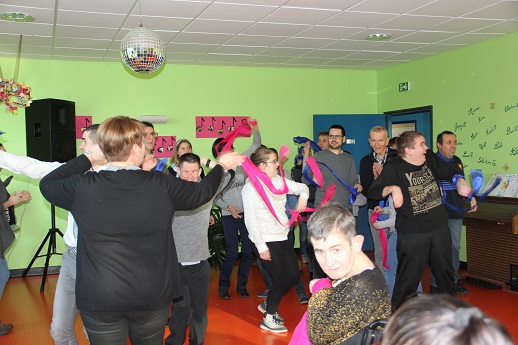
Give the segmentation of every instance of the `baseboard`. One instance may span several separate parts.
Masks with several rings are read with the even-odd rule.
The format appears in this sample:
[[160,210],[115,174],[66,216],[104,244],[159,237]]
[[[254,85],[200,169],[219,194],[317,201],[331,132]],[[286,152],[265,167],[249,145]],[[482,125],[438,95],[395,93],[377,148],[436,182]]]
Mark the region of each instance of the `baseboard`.
[[459,268],[463,270],[467,270],[467,262],[461,261],[460,262]]
[[[27,276],[34,276],[43,275],[44,267],[37,267],[35,268],[31,268],[27,274]],[[10,273],[11,277],[20,277],[22,276],[25,269],[12,269],[14,270],[10,270]],[[53,274],[59,274],[60,268],[60,266],[49,266],[48,269],[47,273],[48,275]]]

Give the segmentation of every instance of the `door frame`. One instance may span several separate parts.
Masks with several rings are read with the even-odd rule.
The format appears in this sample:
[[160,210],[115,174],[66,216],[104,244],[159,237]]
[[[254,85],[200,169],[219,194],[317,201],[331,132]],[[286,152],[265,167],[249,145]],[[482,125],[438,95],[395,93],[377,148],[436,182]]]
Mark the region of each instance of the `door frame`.
[[[404,109],[384,112],[385,116],[385,124],[388,131],[392,133],[391,129],[391,125],[393,122],[397,123],[398,121],[394,117],[405,115],[409,115],[428,112],[430,114],[429,119],[429,133],[422,133],[424,136],[429,138],[430,143],[429,141],[428,146],[433,145],[434,138],[433,137],[433,105],[424,106],[420,107]],[[388,121],[390,117],[392,117],[392,121]]]

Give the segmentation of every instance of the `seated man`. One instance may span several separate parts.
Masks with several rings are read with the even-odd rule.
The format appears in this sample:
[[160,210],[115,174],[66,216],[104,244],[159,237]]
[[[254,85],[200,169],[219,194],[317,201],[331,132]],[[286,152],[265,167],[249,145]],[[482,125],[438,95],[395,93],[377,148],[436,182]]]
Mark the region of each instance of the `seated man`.
[[356,233],[355,217],[344,207],[336,204],[330,204],[322,207],[311,216],[308,223],[308,237],[314,249],[315,257],[325,273],[331,280],[331,286],[321,289],[312,296],[308,304],[307,321],[307,332],[311,344],[336,344],[344,342],[352,337],[375,320],[389,317],[391,313],[390,299],[386,282],[382,273],[361,250],[364,238]]

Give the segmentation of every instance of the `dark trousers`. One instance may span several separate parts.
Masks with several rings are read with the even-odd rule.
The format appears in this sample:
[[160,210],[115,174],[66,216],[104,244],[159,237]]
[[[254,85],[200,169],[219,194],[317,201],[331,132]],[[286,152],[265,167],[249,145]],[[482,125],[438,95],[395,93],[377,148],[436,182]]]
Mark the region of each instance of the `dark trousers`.
[[225,259],[222,265],[219,280],[219,289],[226,290],[230,289],[230,278],[234,264],[238,258],[239,252],[239,238],[241,238],[241,254],[238,271],[238,276],[237,289],[245,289],[247,284],[250,267],[250,263],[253,258],[251,246],[244,220],[244,215],[240,214],[241,218],[235,218],[231,215],[222,217],[224,236],[225,236],[226,248]]
[[[297,258],[291,244],[288,240],[275,242],[266,242],[271,256],[271,261],[259,259],[271,278],[272,285],[268,292],[267,301],[267,314],[276,314],[281,299],[291,288],[295,286],[300,279],[300,275]],[[255,246],[253,248],[254,252],[258,252]],[[259,253],[255,254],[259,257]]]
[[167,320],[167,316],[169,312],[170,306],[168,305],[161,309],[153,311],[106,312],[100,312],[80,311],[81,317],[85,328],[88,334],[89,341],[91,345],[125,345],[129,335],[132,345],[159,345],[163,344],[164,330],[164,325]]
[[207,260],[204,260],[197,264],[184,266],[180,265],[180,273],[183,289],[183,300],[173,303],[171,310],[171,314],[168,323],[170,334],[165,341],[165,345],[183,345],[185,340],[187,327],[190,326],[189,341],[189,345],[199,345],[204,344],[204,339],[208,322],[207,310],[208,306],[209,288],[210,278],[211,272],[210,265]]
[[423,233],[406,233],[398,232],[397,249],[398,264],[394,289],[392,299],[392,309],[395,310],[412,294],[416,292],[423,274],[426,265],[429,263],[437,282],[438,292],[451,295],[455,295],[455,290],[453,280],[452,251],[451,248],[451,238],[448,226],[438,228],[431,232]]

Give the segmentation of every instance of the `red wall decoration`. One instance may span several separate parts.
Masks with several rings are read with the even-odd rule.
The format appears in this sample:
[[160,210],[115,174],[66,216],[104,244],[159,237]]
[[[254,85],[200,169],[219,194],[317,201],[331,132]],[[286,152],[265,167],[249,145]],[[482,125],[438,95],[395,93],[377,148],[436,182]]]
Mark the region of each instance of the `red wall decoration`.
[[165,157],[170,158],[173,156],[175,148],[176,142],[176,136],[157,136],[155,140],[154,155],[155,157],[159,158],[163,158]]
[[92,116],[76,116],[75,121],[76,135],[76,139],[81,139],[82,137],[82,133],[85,128],[91,125],[92,125]]
[[225,137],[236,128],[240,126],[243,121],[249,117],[247,116],[196,116],[196,138],[214,138]]

